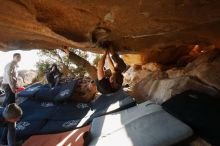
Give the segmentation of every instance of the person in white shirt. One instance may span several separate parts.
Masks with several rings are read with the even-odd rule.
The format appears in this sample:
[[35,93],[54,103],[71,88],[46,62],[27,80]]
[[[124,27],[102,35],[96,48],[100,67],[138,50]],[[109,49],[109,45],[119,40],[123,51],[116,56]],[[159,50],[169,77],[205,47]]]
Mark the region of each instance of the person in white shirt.
[[[10,104],[15,103],[15,94],[17,87],[16,69],[18,65],[17,65],[20,60],[21,60],[21,56],[19,53],[15,53],[14,55],[13,53],[13,60],[5,66],[4,70],[2,86],[5,92],[5,95],[6,97],[4,101],[2,106],[5,107]],[[7,128],[4,128],[4,130],[2,134],[1,140],[1,144],[7,144],[7,137],[9,141],[10,139],[10,146],[12,146],[16,145],[15,142],[16,141],[15,139],[16,135],[15,122],[9,122]]]
[[6,106],[8,104],[13,103],[15,102],[14,98],[15,100],[15,94],[17,86],[17,83],[16,70],[18,62],[20,62],[21,58],[21,55],[19,53],[15,53],[13,56],[13,60],[5,66],[4,70],[3,79],[2,85],[4,90],[5,90],[6,99],[5,100],[3,106]]

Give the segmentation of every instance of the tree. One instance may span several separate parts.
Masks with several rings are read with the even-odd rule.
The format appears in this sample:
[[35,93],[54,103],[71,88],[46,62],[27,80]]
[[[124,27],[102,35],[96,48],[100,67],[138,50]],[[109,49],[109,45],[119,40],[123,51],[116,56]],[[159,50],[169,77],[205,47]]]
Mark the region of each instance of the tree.
[[34,80],[37,81],[45,82],[45,78],[44,77],[47,70],[51,65],[53,63],[51,63],[47,60],[40,60],[40,61],[36,63],[36,67],[38,72],[37,78]]
[[[55,49],[57,50],[40,50],[38,54],[42,59],[37,62],[36,67],[38,71],[38,82],[40,79],[40,81],[44,80],[44,77],[46,72],[50,66],[54,63],[56,63],[61,71],[62,71],[63,75],[67,77],[84,76],[86,73],[86,69],[81,66],[78,66],[72,63],[66,55],[66,54],[61,51],[61,50]],[[84,59],[88,59],[88,53],[82,51],[77,49],[71,49],[72,53],[73,52]]]

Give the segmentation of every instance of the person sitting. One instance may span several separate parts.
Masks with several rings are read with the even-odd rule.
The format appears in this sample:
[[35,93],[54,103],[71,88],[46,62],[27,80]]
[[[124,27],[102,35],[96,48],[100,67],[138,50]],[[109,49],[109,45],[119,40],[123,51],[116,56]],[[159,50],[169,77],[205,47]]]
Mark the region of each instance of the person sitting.
[[62,76],[62,74],[59,70],[56,64],[52,64],[52,65],[49,69],[46,74],[46,78],[48,83],[51,88],[53,88],[57,86],[59,84],[61,76]]
[[[8,134],[2,136],[1,139],[1,144],[3,145],[14,146],[16,145],[16,139],[15,122],[16,122],[20,119],[23,113],[20,107],[14,103],[10,104],[5,107],[6,108],[0,107],[0,127],[5,127],[7,129],[8,133]],[[10,129],[12,130],[9,130]]]
[[[100,93],[104,94],[108,94],[119,90],[122,86],[123,82],[123,78],[124,78],[122,74],[126,69],[126,65],[122,59],[119,56],[113,49],[112,47],[108,48],[104,48],[108,50],[105,50],[104,54],[98,63],[97,75],[96,86],[97,84],[97,89]],[[111,70],[105,70],[105,66],[104,68],[106,57],[107,59],[108,65],[110,69]],[[111,60],[110,54],[112,55],[112,59]],[[115,63],[115,65],[113,64]],[[114,60],[114,63],[113,62]]]

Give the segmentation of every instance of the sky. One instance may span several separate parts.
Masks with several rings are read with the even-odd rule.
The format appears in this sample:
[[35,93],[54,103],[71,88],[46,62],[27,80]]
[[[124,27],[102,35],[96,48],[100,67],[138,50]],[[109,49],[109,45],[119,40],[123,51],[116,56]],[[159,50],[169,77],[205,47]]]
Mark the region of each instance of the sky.
[[21,62],[18,64],[19,66],[18,70],[25,70],[34,69],[35,71],[36,67],[35,66],[37,61],[40,59],[38,55],[37,54],[38,50],[25,51],[18,50],[14,51],[4,52],[0,51],[0,76],[4,75],[3,74],[4,69],[5,65],[11,61],[12,61],[13,55],[15,53],[21,53],[22,59],[21,57]]

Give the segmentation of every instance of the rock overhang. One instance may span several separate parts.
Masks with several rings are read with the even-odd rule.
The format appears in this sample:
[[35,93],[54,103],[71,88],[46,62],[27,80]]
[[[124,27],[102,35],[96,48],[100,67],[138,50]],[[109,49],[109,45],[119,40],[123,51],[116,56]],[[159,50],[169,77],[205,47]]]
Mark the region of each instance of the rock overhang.
[[0,50],[7,51],[17,49],[29,50],[30,49],[53,49],[60,48],[64,46],[68,46],[88,51],[100,53],[102,51],[96,46],[97,42],[104,40],[109,40],[113,42],[114,46],[118,48],[121,53],[126,54],[142,54],[142,58],[145,62],[152,61],[156,61],[160,63],[168,64],[176,59],[169,60],[170,57],[178,58],[185,55],[191,51],[189,46],[194,45],[198,45],[204,48],[208,48],[219,47],[220,43],[220,8],[220,1],[214,0],[209,1],[205,0],[197,0],[193,1],[185,0],[140,0],[120,1],[114,0],[106,1],[94,0],[96,1],[82,0],[2,0],[0,8]]

